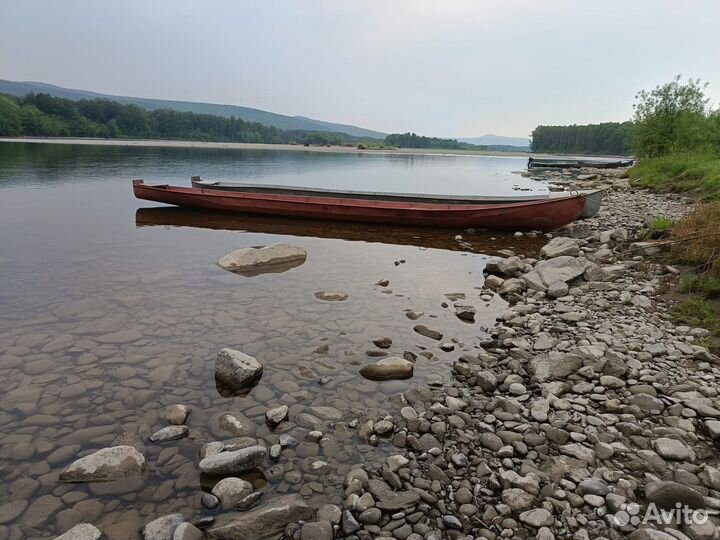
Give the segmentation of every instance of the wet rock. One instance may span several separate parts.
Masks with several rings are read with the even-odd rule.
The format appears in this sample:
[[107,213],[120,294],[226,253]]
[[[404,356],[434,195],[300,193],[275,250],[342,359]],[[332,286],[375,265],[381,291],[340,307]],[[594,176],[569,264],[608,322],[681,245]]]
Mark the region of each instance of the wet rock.
[[191,411],[190,407],[182,404],[169,405],[165,410],[165,418],[168,423],[174,425],[181,425],[185,423]]
[[201,498],[201,502],[204,507],[209,509],[213,509],[217,507],[220,502],[218,498],[214,495],[208,493],[204,493]]
[[303,520],[311,520],[314,516],[314,510],[298,495],[289,495],[274,498],[261,506],[246,512],[235,518],[226,524],[208,529],[206,533],[209,540],[262,540],[279,536],[288,524]]
[[414,491],[393,491],[391,487],[384,481],[376,479],[370,479],[368,485],[368,489],[376,501],[376,506],[382,510],[392,511],[407,510],[412,508],[420,502],[420,496]]
[[212,490],[212,494],[219,500],[223,508],[227,509],[233,506],[253,491],[253,485],[249,482],[239,478],[227,477],[216,483]]
[[199,466],[202,472],[212,475],[223,475],[246,472],[255,468],[262,464],[267,456],[267,452],[265,448],[261,446],[253,446],[230,452],[225,451],[206,457],[200,461]]
[[346,535],[350,535],[360,530],[362,527],[354,517],[350,511],[346,510],[342,513],[341,528],[342,532]]
[[149,441],[157,443],[181,439],[187,436],[189,431],[187,426],[183,425],[171,425],[161,429],[149,436]]
[[288,407],[283,405],[269,410],[265,414],[266,422],[271,426],[277,426],[284,420],[288,417],[289,409]]
[[443,334],[435,330],[433,330],[424,325],[416,325],[413,329],[416,333],[435,340],[442,340]]
[[464,321],[470,322],[474,322],[476,314],[476,309],[472,306],[459,304],[455,304],[455,313],[458,318]]
[[300,532],[300,540],[333,540],[334,537],[333,528],[329,521],[317,521],[315,522],[310,522],[304,523]]
[[226,385],[232,388],[240,389],[249,387],[255,384],[263,374],[263,365],[254,358],[239,351],[228,348],[225,348],[218,353],[215,365],[215,375],[217,380]]
[[181,523],[175,530],[173,536],[173,540],[201,540],[204,536],[202,531],[192,523],[186,523]]
[[24,512],[28,505],[28,500],[19,499],[21,500],[16,500],[0,505],[0,525],[12,522]]
[[256,505],[265,494],[262,492],[256,491],[244,497],[240,500],[234,505],[235,509],[239,511],[246,511]]
[[178,526],[185,521],[181,514],[172,514],[170,515],[162,516],[146,524],[143,528],[142,532],[144,540],[173,540],[173,535]]
[[249,277],[265,273],[273,273],[284,272],[290,269],[303,264],[308,256],[304,248],[284,243],[279,243],[257,248],[245,248],[236,250],[222,257],[216,264],[222,268],[231,272]]
[[372,339],[373,344],[378,347],[384,349],[390,348],[392,345],[392,339],[388,337],[377,337]]
[[93,525],[86,523],[80,523],[68,530],[63,534],[55,538],[55,540],[101,540],[103,533]]
[[360,374],[364,377],[371,380],[378,380],[401,379],[412,377],[414,368],[414,363],[403,358],[397,357],[387,357],[365,366],[360,369]]
[[325,301],[343,301],[348,298],[348,294],[343,292],[331,291],[319,291],[314,294],[315,298]]
[[77,460],[63,470],[60,474],[60,480],[66,482],[98,482],[122,479],[138,475],[145,469],[146,463],[144,456],[132,446],[121,445],[113,447],[104,448]]

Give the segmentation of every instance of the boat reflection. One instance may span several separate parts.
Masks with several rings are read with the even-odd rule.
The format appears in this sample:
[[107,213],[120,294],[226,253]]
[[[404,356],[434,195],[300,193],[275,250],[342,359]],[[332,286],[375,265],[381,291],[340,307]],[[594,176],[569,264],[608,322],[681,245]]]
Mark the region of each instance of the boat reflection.
[[[135,216],[136,227],[186,227],[303,237],[309,237],[413,246],[454,251],[476,252],[492,255],[503,249],[510,249],[530,255],[535,254],[543,243],[543,235],[537,238],[523,237],[519,238],[507,233],[480,231],[468,233],[461,230],[435,229],[420,227],[406,227],[361,223],[339,222],[237,214],[177,207],[137,208]],[[454,239],[458,233],[464,238],[461,242]]]

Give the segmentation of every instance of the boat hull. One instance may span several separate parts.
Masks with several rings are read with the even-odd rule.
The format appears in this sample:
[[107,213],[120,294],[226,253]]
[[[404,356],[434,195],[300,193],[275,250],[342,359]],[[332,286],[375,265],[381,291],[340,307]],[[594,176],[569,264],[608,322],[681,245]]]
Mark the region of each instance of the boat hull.
[[134,195],[139,199],[181,206],[224,211],[343,221],[453,228],[478,228],[508,230],[534,230],[549,231],[563,226],[577,219],[585,203],[585,199],[581,196],[508,204],[482,205],[415,203],[326,197],[239,193],[218,190],[159,185],[147,185],[141,180],[133,180]]

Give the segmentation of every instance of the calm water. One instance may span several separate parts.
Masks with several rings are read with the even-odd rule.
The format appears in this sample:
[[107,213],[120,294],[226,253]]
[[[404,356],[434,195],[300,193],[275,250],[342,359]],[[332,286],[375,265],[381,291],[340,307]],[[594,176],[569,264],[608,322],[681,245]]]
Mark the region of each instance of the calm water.
[[[272,445],[283,431],[302,442],[310,429],[320,428],[326,436],[320,445],[303,443],[249,477],[265,494],[298,492],[315,502],[341,502],[343,474],[355,463],[378,458],[394,450],[389,440],[375,447],[360,444],[348,422],[397,413],[392,397],[414,386],[450,383],[449,364],[464,351],[476,351],[504,304],[498,297],[482,296],[482,269],[489,256],[502,247],[531,252],[534,240],[462,234],[474,247],[462,248],[453,238],[458,232],[217,215],[166,207],[133,199],[130,178],[188,185],[190,175],[230,180],[397,191],[506,194],[515,187],[544,189],[540,184],[509,173],[525,166],[522,158],[398,156],[263,151],[73,146],[0,143],[0,501],[0,538],[52,537],[80,521],[94,522],[113,539],[139,538],[138,527],[160,515],[179,511],[188,519],[214,513],[201,507],[199,496],[213,484],[199,475],[197,451],[206,442],[234,437],[218,425],[218,416],[230,412],[250,426],[250,435]],[[85,485],[59,483],[57,474],[80,453],[127,441],[143,446],[149,467],[141,480]],[[286,272],[248,278],[227,273],[215,265],[218,258],[235,249],[280,241],[295,243],[308,249],[307,263]],[[262,381],[245,397],[224,398],[214,384],[214,357],[226,345],[255,356],[266,365]],[[419,355],[413,379],[378,383],[362,379],[357,370],[380,353],[370,340],[379,335],[393,338],[388,354],[401,355],[407,351]],[[190,438],[158,445],[148,442],[147,436],[164,426],[163,407],[175,403],[191,405]],[[474,325],[456,319],[447,293],[463,293],[478,312]],[[419,322],[438,330],[457,347],[450,354],[411,329]],[[290,419],[272,433],[264,423],[265,409],[281,404],[290,406]],[[313,297],[320,290],[342,291],[350,295],[346,302],[323,302]],[[324,419],[313,406],[338,408],[342,419]],[[408,308],[426,313],[416,323],[403,314]],[[310,465],[319,459],[329,464],[317,472]],[[374,285],[379,279],[391,280],[388,288]]]

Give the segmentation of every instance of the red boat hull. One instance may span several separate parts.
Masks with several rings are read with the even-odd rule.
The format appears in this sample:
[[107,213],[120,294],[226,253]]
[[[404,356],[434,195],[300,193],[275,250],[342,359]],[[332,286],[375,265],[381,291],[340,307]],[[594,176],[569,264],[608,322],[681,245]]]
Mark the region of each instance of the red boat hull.
[[582,196],[508,204],[476,205],[419,203],[324,197],[244,193],[163,185],[147,185],[141,180],[133,180],[135,198],[174,205],[224,211],[344,221],[456,228],[478,228],[508,230],[554,230],[576,220],[583,208],[585,201]]

